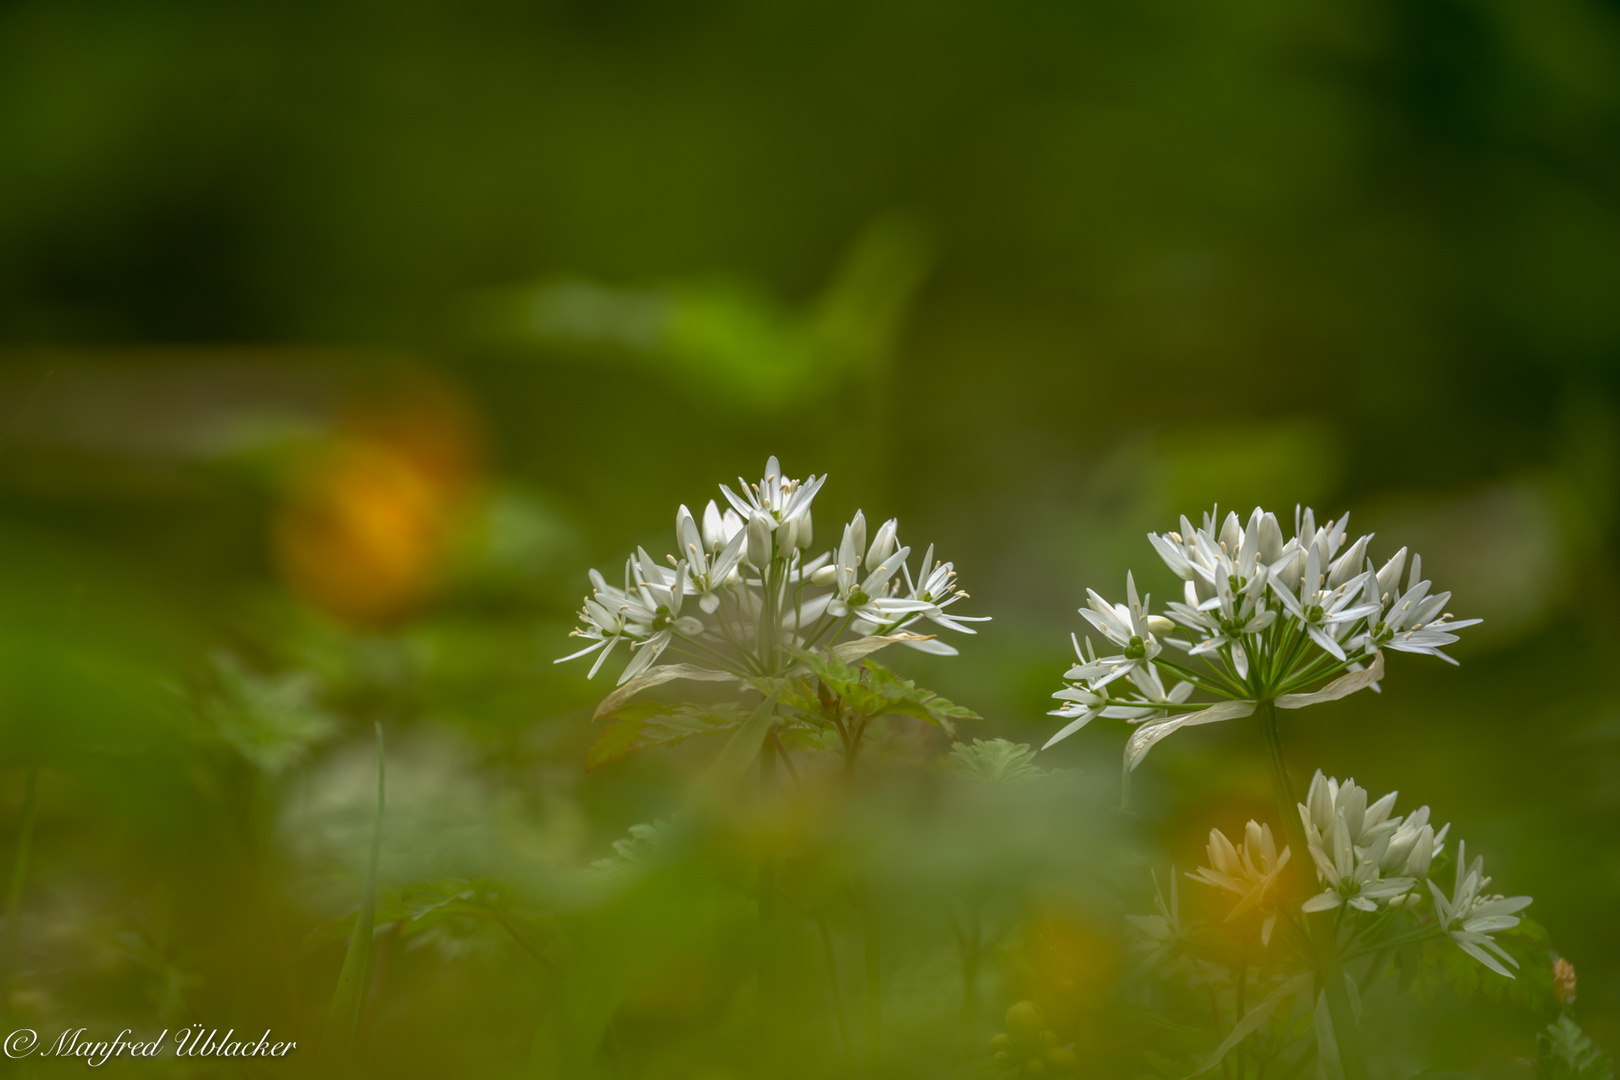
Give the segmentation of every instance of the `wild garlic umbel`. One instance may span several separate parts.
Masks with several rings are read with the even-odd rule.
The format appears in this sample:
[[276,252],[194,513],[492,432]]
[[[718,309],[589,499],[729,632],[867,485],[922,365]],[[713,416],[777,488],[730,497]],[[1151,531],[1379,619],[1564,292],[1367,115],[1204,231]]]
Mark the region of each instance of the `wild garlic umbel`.
[[[1423,577],[1421,559],[1403,547],[1379,567],[1368,555],[1371,535],[1351,540],[1345,516],[1319,526],[1311,509],[1296,509],[1293,537],[1286,537],[1275,515],[1256,507],[1245,525],[1236,514],[1208,513],[1199,528],[1183,517],[1180,530],[1148,535],[1157,554],[1183,583],[1183,596],[1156,615],[1128,573],[1125,604],[1112,604],[1092,590],[1081,613],[1109,644],[1101,656],[1090,640],[1073,639],[1079,662],[1067,671],[1056,716],[1068,721],[1046,744],[1049,748],[1102,715],[1134,724],[1125,752],[1125,779],[1159,741],[1183,728],[1254,716],[1269,765],[1284,844],[1268,825],[1250,820],[1238,845],[1216,828],[1209,835],[1208,864],[1189,876],[1227,897],[1229,933],[1208,935],[1182,916],[1174,884],[1168,905],[1160,892],[1159,914],[1134,921],[1153,960],[1183,963],[1182,974],[1207,993],[1216,1017],[1231,1016],[1225,1039],[1204,1069],[1237,1050],[1239,1076],[1251,1051],[1258,1067],[1296,1068],[1312,1053],[1353,1080],[1369,1075],[1358,1029],[1357,985],[1366,988],[1391,954],[1405,954],[1405,965],[1448,963],[1431,950],[1446,940],[1500,977],[1518,962],[1491,935],[1515,927],[1530,898],[1489,894],[1480,858],[1469,863],[1460,842],[1450,895],[1429,875],[1444,861],[1447,826],[1435,829],[1427,806],[1403,817],[1394,813],[1395,794],[1370,802],[1364,788],[1316,773],[1304,802],[1297,801],[1279,736],[1277,709],[1300,709],[1380,686],[1387,650],[1431,655],[1455,663],[1442,650],[1477,619],[1456,620],[1446,609],[1451,596]],[[1272,1013],[1290,996],[1299,1000],[1294,1021],[1272,1022]]]
[[740,481],[741,496],[722,484],[719,489],[730,506],[723,510],[711,499],[700,524],[683,504],[676,513],[677,554],[668,555],[664,566],[640,548],[625,561],[623,586],[614,586],[595,570],[575,635],[593,643],[557,663],[600,651],[589,673],[592,678],[622,640],[632,655],[617,682],[622,686],[645,674],[668,650],[691,662],[663,677],[699,677],[693,668],[743,679],[778,674],[790,667],[797,651],[829,650],[852,639],[890,638],[918,650],[951,655],[955,647],[907,630],[923,620],[960,633],[975,633],[966,623],[989,620],[945,611],[967,595],[958,588],[952,563],[936,560],[930,544],[914,578],[907,561],[913,549],[900,543],[895,519],[887,520],[869,536],[865,516],[859,510],[843,529],[838,549],[809,558],[814,536],[811,505],[827,477],[811,475],[804,481],[784,477],[773,455],[759,483]]
[[[1422,578],[1421,559],[1403,547],[1378,569],[1367,555],[1370,534],[1347,543],[1348,515],[1317,527],[1312,509],[1296,511],[1294,537],[1285,540],[1276,516],[1257,507],[1244,526],[1236,514],[1207,513],[1200,528],[1182,516],[1180,530],[1148,535],[1154,549],[1184,584],[1184,598],[1153,615],[1150,597],[1138,593],[1133,575],[1127,574],[1127,604],[1112,604],[1091,589],[1081,615],[1118,651],[1099,657],[1090,640],[1073,639],[1079,662],[1065,673],[1068,686],[1052,695],[1068,702],[1051,714],[1071,720],[1046,742],[1049,748],[1100,716],[1125,719],[1138,726],[1126,743],[1126,772],[1137,767],[1157,742],[1181,729],[1251,715],[1262,700],[1288,710],[1334,700],[1378,684],[1384,673],[1383,649],[1433,655],[1454,663],[1441,649],[1457,639],[1454,632],[1481,620],[1454,621],[1445,608],[1451,596]],[[1193,700],[1199,694],[1219,700]]]
[[[1213,1008],[1221,1041],[1199,1072],[1235,1059],[1239,1078],[1246,1070],[1290,1072],[1316,1055],[1326,1063],[1339,1056],[1349,1070],[1361,1057],[1334,1033],[1355,1031],[1337,1027],[1319,952],[1325,936],[1347,987],[1362,993],[1387,972],[1396,971],[1405,986],[1451,978],[1468,991],[1478,979],[1512,978],[1521,961],[1493,936],[1516,928],[1530,897],[1491,894],[1480,856],[1470,861],[1461,842],[1452,868],[1445,842],[1450,825],[1434,828],[1427,805],[1405,815],[1395,814],[1396,793],[1373,800],[1352,778],[1340,782],[1317,771],[1298,813],[1309,859],[1296,865],[1290,847],[1279,848],[1269,826],[1251,820],[1237,845],[1216,828],[1210,831],[1206,864],[1185,877],[1216,889],[1204,906],[1216,913],[1213,921],[1183,914],[1173,876],[1169,902],[1159,891],[1156,915],[1130,917],[1147,977],[1179,985],[1170,992],[1196,990],[1197,1013]],[[1474,960],[1493,973],[1477,976]]]
[[[760,789],[772,788],[779,756],[798,782],[791,751],[835,751],[852,774],[872,721],[887,715],[908,715],[954,733],[953,720],[975,715],[877,665],[869,655],[893,643],[948,656],[955,648],[917,630],[932,626],[970,635],[983,618],[947,611],[964,598],[952,566],[927,549],[915,574],[893,518],[870,532],[860,510],[843,528],[836,548],[814,556],[813,502],[827,477],[787,478],[772,455],[759,482],[719,487],[728,507],[710,500],[700,521],[682,504],[675,516],[676,551],[661,564],[642,548],[626,559],[621,587],[594,570],[575,635],[591,643],[559,662],[595,653],[592,677],[623,642],[631,657],[596,715],[619,714],[586,757],[590,767],[634,750],[714,732],[735,731],[715,767],[725,769],[759,760]],[[761,851],[758,882],[758,1029],[768,1057],[775,1022],[776,854]],[[882,1068],[880,904],[862,880],[848,883],[861,911],[867,961],[866,1056],[873,1076]],[[763,698],[751,712],[734,703],[626,703],[641,690],[676,679],[729,682]]]

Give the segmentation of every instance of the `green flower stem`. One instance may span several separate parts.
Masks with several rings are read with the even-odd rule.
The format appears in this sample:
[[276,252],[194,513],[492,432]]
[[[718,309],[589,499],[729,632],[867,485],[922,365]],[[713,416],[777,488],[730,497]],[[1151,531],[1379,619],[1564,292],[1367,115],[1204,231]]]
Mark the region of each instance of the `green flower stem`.
[[350,1067],[350,1059],[355,1050],[370,978],[375,917],[378,867],[382,836],[382,824],[385,807],[385,751],[382,725],[377,721],[374,725],[377,751],[377,796],[370,851],[365,874],[362,899],[338,981],[328,1019],[318,1050],[318,1061],[330,1075],[340,1075]]
[[1443,931],[1437,924],[1431,924],[1410,933],[1365,947],[1351,954],[1345,959],[1353,960],[1372,953],[1381,954],[1389,950],[1420,942],[1443,935]]
[[879,916],[869,888],[862,887],[862,907],[865,950],[866,1075],[869,1080],[879,1080],[883,1077],[881,932]]
[[[774,1039],[776,983],[775,927],[776,921],[776,862],[774,850],[767,848],[761,855],[758,884],[758,970],[759,1024],[762,1049],[768,1053]],[[773,738],[765,738],[760,753],[760,784],[762,797],[767,797],[774,786],[777,760],[777,744]]]
[[5,914],[5,933],[3,945],[0,949],[0,1016],[8,1012],[4,1003],[16,968],[19,950],[19,920],[22,897],[26,880],[37,813],[37,792],[39,769],[37,765],[30,768],[27,775],[24,801],[9,884]]
[[835,1010],[835,1015],[844,1053],[847,1071],[853,1076],[855,1069],[855,1057],[847,1010],[838,973],[836,953],[830,930],[825,917],[817,914],[814,919],[823,949],[829,985]]
[[[1326,996],[1345,1080],[1368,1080],[1367,1066],[1358,1026],[1351,1004],[1339,956],[1332,913],[1318,913],[1308,918],[1318,984]],[[1282,750],[1274,701],[1268,697],[1258,701],[1255,714],[1266,751],[1276,798],[1284,832],[1302,874],[1308,871],[1308,844]]]

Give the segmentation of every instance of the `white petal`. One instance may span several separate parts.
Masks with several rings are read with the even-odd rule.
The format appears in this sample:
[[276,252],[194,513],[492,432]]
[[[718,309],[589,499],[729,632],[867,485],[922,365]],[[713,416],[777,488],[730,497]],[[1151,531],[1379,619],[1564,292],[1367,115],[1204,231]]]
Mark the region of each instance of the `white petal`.
[[1384,663],[1382,651],[1375,654],[1373,662],[1369,667],[1361,671],[1347,673],[1319,690],[1312,693],[1283,695],[1276,699],[1277,708],[1296,709],[1343,698],[1367,687],[1384,676]]

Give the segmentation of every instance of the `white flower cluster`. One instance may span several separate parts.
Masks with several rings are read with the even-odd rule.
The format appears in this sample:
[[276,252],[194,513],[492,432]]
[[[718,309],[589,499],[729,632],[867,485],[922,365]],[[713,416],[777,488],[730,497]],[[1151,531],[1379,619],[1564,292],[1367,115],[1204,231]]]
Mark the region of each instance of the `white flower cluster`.
[[1263,946],[1268,944],[1278,916],[1278,895],[1272,890],[1282,870],[1290,862],[1291,852],[1286,846],[1279,853],[1269,826],[1252,821],[1247,824],[1243,843],[1236,847],[1219,829],[1212,829],[1207,848],[1209,865],[1189,874],[1190,878],[1230,892],[1239,898],[1227,917],[1229,921],[1252,910],[1264,912],[1260,933]]
[[[1078,661],[1064,676],[1069,685],[1053,695],[1067,703],[1051,713],[1071,721],[1045,744],[1051,747],[1100,715],[1125,719],[1140,725],[1127,747],[1127,768],[1134,768],[1157,741],[1181,728],[1249,715],[1260,699],[1274,700],[1278,708],[1295,708],[1335,699],[1376,684],[1382,673],[1382,649],[1431,654],[1451,661],[1440,649],[1456,640],[1455,631],[1480,620],[1454,621],[1444,610],[1450,596],[1422,578],[1420,558],[1403,548],[1379,568],[1366,556],[1371,535],[1348,540],[1347,517],[1318,526],[1310,508],[1296,511],[1295,536],[1286,539],[1275,515],[1256,507],[1245,526],[1235,513],[1206,515],[1200,528],[1181,518],[1181,531],[1148,536],[1169,569],[1184,581],[1184,597],[1156,615],[1128,573],[1126,604],[1111,604],[1091,589],[1081,614],[1116,650],[1100,657],[1089,641],[1074,640]],[[1197,689],[1226,701],[1192,702]]]
[[[1370,913],[1380,906],[1415,906],[1422,902],[1417,882],[1427,879],[1433,860],[1443,852],[1449,825],[1434,829],[1427,805],[1404,817],[1392,814],[1397,794],[1391,793],[1369,804],[1367,792],[1350,780],[1340,782],[1316,772],[1305,803],[1298,807],[1323,892],[1301,905],[1304,912],[1331,910],[1343,906]],[[1468,864],[1464,844],[1458,844],[1456,885],[1449,900],[1433,880],[1426,881],[1433,900],[1438,928],[1472,957],[1503,976],[1512,977],[1501,961],[1517,967],[1517,962],[1488,935],[1518,925],[1517,913],[1532,903],[1532,898],[1484,894],[1491,879],[1483,875],[1481,857]]]
[[1426,877],[1434,857],[1442,851],[1449,824],[1436,831],[1429,821],[1429,809],[1426,805],[1405,818],[1392,815],[1397,793],[1390,793],[1369,805],[1367,792],[1350,778],[1341,783],[1319,771],[1314,776],[1305,803],[1298,806],[1311,856],[1325,891],[1305,902],[1303,911],[1331,910],[1345,904],[1360,911],[1374,911],[1380,902],[1395,902],[1411,893],[1419,880]]
[[1432,894],[1440,927],[1462,950],[1499,974],[1511,978],[1511,974],[1499,961],[1518,967],[1518,962],[1491,939],[1490,934],[1516,926],[1520,921],[1517,914],[1533,901],[1529,896],[1506,897],[1500,894],[1487,895],[1483,892],[1492,880],[1483,874],[1483,859],[1477,855],[1472,864],[1467,863],[1465,845],[1459,841],[1456,880],[1452,896],[1449,901],[1432,880],[1428,883]]
[[[684,504],[675,515],[678,552],[661,565],[642,548],[626,561],[622,588],[590,570],[592,589],[580,613],[581,626],[570,633],[591,643],[557,663],[600,651],[589,674],[592,678],[622,640],[633,654],[618,680],[622,685],[645,673],[668,649],[700,668],[744,678],[779,674],[791,656],[789,649],[829,648],[846,636],[871,638],[896,636],[923,620],[960,633],[975,633],[966,623],[988,619],[951,614],[945,610],[967,595],[958,588],[952,563],[936,561],[930,545],[914,578],[907,561],[912,549],[900,543],[894,518],[882,523],[869,538],[864,514],[858,512],[844,528],[837,551],[808,557],[813,540],[811,504],[826,478],[813,475],[802,481],[784,477],[774,455],[757,485],[739,481],[741,495],[721,484],[728,509],[709,501],[700,524]],[[956,649],[931,637],[907,633],[900,642],[926,652],[955,655]]]

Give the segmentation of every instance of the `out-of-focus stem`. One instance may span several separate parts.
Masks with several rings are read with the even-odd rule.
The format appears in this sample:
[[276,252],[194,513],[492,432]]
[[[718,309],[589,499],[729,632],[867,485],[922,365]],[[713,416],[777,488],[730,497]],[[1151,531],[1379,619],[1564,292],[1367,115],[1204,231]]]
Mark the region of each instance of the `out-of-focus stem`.
[[[760,1035],[763,1048],[768,1052],[774,1038],[775,982],[776,867],[774,851],[768,845],[761,855],[758,883],[758,980]],[[777,748],[774,739],[766,737],[761,748],[760,761],[761,797],[768,798],[775,782]]]
[[880,919],[869,887],[862,889],[862,907],[865,948],[866,1072],[868,1080],[880,1080],[883,1075],[882,1026],[882,976]]
[[317,1050],[317,1062],[327,1075],[343,1075],[351,1069],[370,978],[376,903],[376,886],[385,808],[385,744],[381,721],[374,723],[377,760],[377,794],[370,849],[361,901],[347,951],[339,976],[327,1022]]
[[823,949],[836,1019],[844,1052],[847,1069],[852,1076],[856,1066],[847,1010],[838,973],[836,953],[828,924],[824,916],[816,915],[815,921]]
[[[1338,952],[1337,940],[1331,911],[1308,916],[1311,943],[1317,974],[1317,983],[1325,995],[1334,1030],[1345,1080],[1368,1080],[1367,1066],[1358,1026],[1351,1004]],[[1257,704],[1255,714],[1265,748],[1283,830],[1302,874],[1308,864],[1308,844],[1281,746],[1274,700],[1263,698]]]
[[963,947],[963,973],[964,985],[963,1018],[964,1037],[969,1058],[979,1051],[976,1027],[978,1008],[978,977],[982,948],[981,916],[977,901],[969,904],[969,931],[964,934]]

